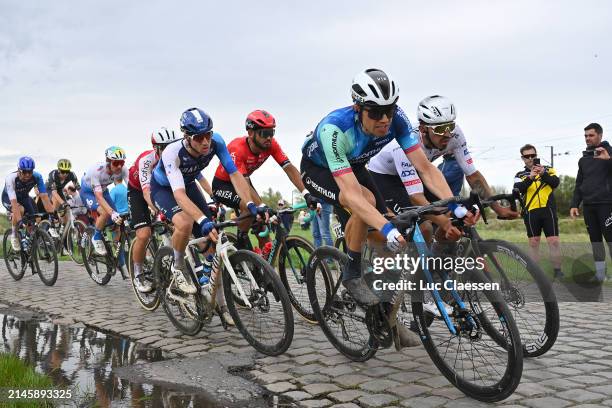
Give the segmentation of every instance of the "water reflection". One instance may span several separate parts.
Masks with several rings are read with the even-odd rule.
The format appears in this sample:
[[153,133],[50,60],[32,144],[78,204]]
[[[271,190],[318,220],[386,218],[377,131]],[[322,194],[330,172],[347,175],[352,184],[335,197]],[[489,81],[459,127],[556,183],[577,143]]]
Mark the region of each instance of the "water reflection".
[[35,319],[30,316],[18,317],[0,313],[2,323],[0,351],[9,352],[18,356],[41,372],[50,376],[57,387],[70,389],[76,398],[70,405],[82,407],[99,406],[99,407],[120,406],[139,408],[152,407],[213,407],[217,406],[204,396],[191,394],[154,385],[134,383],[117,377],[113,373],[113,368],[140,363],[164,360],[166,356],[161,350],[144,347],[125,338],[103,333],[85,327],[60,325]]

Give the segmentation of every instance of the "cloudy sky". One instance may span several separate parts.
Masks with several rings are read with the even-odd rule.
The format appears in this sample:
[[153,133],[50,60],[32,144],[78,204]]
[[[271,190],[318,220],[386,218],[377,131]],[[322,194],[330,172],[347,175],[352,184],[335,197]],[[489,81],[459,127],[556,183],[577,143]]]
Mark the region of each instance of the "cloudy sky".
[[[181,111],[196,105],[212,115],[216,129],[228,141],[244,133],[244,118],[249,111],[262,107],[277,116],[277,140],[298,167],[303,138],[330,110],[350,104],[350,82],[355,73],[367,67],[381,67],[395,77],[401,89],[400,104],[413,120],[418,101],[429,94],[443,94],[453,100],[477,165],[492,185],[511,185],[514,173],[522,167],[518,149],[524,142],[535,144],[544,158],[548,158],[546,144],[570,155],[555,157],[555,166],[560,174],[576,175],[576,162],[584,147],[583,127],[594,120],[602,124],[606,133],[612,133],[612,24],[612,4],[606,1],[421,2],[321,1],[298,2],[239,2],[73,1],[31,2],[0,0],[0,175],[15,169],[17,157],[26,154],[35,157],[38,169],[48,173],[60,157],[70,158],[79,174],[92,163],[102,160],[105,147],[115,144],[126,148],[130,160],[149,147],[148,136],[154,128],[163,125],[177,129]],[[292,185],[271,159],[252,178],[259,191],[271,186],[290,198]],[[211,178],[217,163],[204,172]]]

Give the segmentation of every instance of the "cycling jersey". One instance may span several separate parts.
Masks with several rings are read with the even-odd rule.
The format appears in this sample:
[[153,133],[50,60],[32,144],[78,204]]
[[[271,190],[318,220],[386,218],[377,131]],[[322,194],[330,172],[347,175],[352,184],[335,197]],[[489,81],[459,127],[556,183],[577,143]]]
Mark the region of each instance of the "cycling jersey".
[[[249,146],[246,135],[245,137],[239,137],[231,141],[227,146],[227,148],[238,170],[243,176],[248,177],[256,170],[257,170],[271,155],[282,168],[291,163],[275,139],[272,139],[270,148],[258,154],[254,153]],[[219,165],[215,173],[215,177],[227,182],[230,181],[229,175],[222,165]]]
[[128,184],[130,187],[141,191],[145,188],[149,188],[153,170],[158,160],[158,158],[154,149],[143,152],[139,155],[133,165],[129,169],[129,175]]
[[422,141],[423,149],[430,162],[434,161],[438,158],[446,154],[453,154],[463,172],[466,176],[470,176],[477,171],[469,151],[465,137],[460,127],[457,125],[451,135],[451,139],[447,145],[442,151],[434,147],[426,147]]
[[423,193],[423,185],[414,166],[407,157],[403,150],[396,141],[392,141],[387,145],[374,157],[370,161],[368,165],[370,172],[395,176],[399,176],[405,188],[409,195]]
[[56,169],[49,173],[49,174],[46,186],[47,190],[52,191],[57,191],[63,197],[63,189],[69,182],[73,182],[75,189],[80,189],[78,179],[75,173],[70,171],[67,175],[63,182],[60,178],[60,171]]
[[419,141],[417,135],[412,132],[412,126],[403,111],[398,107],[392,121],[388,134],[383,137],[375,137],[365,134],[358,119],[358,114],[350,106],[333,111],[327,115],[317,126],[312,134],[306,140],[302,148],[303,157],[320,167],[329,168],[334,177],[353,171],[350,166],[364,164],[392,140],[396,139],[406,154],[419,148]]
[[82,190],[89,192],[102,192],[106,190],[109,185],[113,184],[115,180],[122,179],[124,180],[128,178],[128,167],[123,166],[120,174],[110,173],[109,165],[105,162],[101,162],[89,168],[85,173],[81,180]]
[[47,192],[43,178],[40,173],[34,171],[31,177],[26,182],[19,179],[17,170],[8,175],[5,180],[5,186],[2,194],[7,196],[9,200],[16,200],[27,197],[30,191],[36,186],[40,194],[46,193]]
[[173,192],[179,189],[184,189],[186,185],[203,177],[201,171],[208,166],[210,162],[215,155],[219,158],[221,164],[229,174],[235,173],[237,169],[228,151],[224,141],[218,133],[214,133],[211,139],[210,148],[208,153],[194,158],[187,150],[184,140],[177,143],[170,144],[164,151],[160,160],[154,170],[153,175],[154,180],[161,186],[171,187]]
[[525,205],[528,205],[527,211],[531,211],[539,208],[550,207],[555,208],[555,202],[553,192],[554,188],[558,187],[560,181],[552,167],[544,166],[545,172],[541,175],[532,180],[529,176],[532,171],[526,167],[515,175],[514,183],[514,188],[516,188],[523,194]]

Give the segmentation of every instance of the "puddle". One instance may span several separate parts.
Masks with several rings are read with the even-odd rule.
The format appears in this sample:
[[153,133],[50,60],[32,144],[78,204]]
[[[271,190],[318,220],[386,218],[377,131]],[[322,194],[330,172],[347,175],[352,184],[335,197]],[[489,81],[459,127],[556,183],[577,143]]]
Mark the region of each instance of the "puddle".
[[29,311],[19,310],[14,308],[0,307],[0,351],[15,354],[41,372],[50,376],[57,387],[71,389],[74,396],[72,401],[64,406],[93,407],[132,407],[136,408],[153,407],[218,407],[227,405],[215,403],[208,394],[193,388],[170,386],[127,380],[117,376],[113,370],[123,367],[152,363],[166,360],[172,356],[157,349],[148,348],[123,337],[98,331],[87,327],[82,324],[66,325],[54,324],[45,317]]

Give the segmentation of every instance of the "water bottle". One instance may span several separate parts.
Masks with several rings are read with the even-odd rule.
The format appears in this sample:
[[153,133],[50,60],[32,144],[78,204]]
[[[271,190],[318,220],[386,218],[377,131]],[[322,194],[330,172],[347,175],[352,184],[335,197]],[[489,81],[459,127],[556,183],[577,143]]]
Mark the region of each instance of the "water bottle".
[[65,230],[65,226],[63,223],[60,227],[59,235],[62,236],[63,236],[64,230]]
[[[199,282],[201,286],[205,285],[209,283],[210,275],[212,270],[213,256],[212,254],[208,254],[205,258],[201,266],[201,268],[198,274]],[[197,272],[197,267],[196,270]]]
[[26,252],[29,250],[30,246],[30,240],[28,236],[22,236],[21,242],[21,246],[22,250]]

